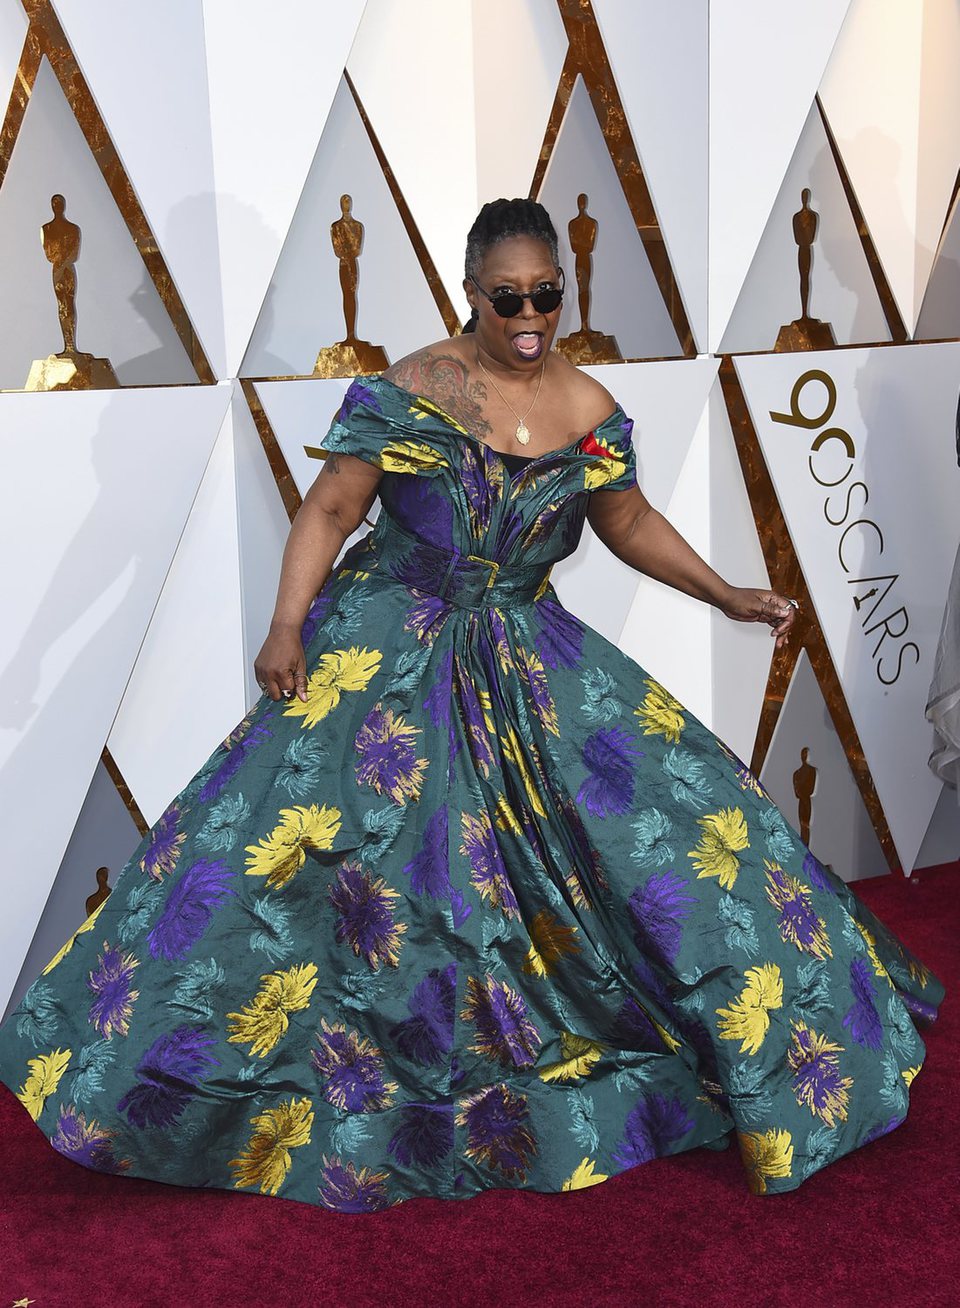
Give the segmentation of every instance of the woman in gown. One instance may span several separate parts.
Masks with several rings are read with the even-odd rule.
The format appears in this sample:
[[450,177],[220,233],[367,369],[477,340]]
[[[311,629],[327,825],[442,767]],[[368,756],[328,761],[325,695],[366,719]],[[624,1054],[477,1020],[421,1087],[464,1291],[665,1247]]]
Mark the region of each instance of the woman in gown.
[[[256,665],[264,696],[144,838],[107,901],[54,958],[0,1032],[1,1075],[61,1154],[101,1171],[289,1197],[347,1212],[371,1211],[413,1196],[464,1197],[497,1185],[553,1192],[587,1186],[655,1157],[737,1138],[752,1191],[781,1192],[900,1123],[925,1052],[912,1019],[933,1017],[942,987],[806,849],[746,767],[643,669],[562,607],[549,581],[551,565],[575,550],[585,520],[620,559],[745,621],[764,621],[784,641],[794,610],[780,595],[726,585],[647,503],[637,485],[630,421],[600,385],[551,352],[562,290],[555,233],[543,208],[529,201],[498,201],[483,209],[468,239],[465,286],[474,332],[421,350],[380,377],[354,381],[324,443],[329,455],[294,524],[285,554],[275,620]],[[378,494],[382,508],[374,530],[334,562]]]

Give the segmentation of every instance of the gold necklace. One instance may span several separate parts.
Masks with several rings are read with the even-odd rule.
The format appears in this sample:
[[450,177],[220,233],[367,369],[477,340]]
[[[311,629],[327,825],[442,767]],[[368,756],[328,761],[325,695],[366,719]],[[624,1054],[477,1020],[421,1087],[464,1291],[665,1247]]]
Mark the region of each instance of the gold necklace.
[[540,375],[537,389],[533,400],[526,413],[521,417],[506,399],[489,372],[482,363],[478,347],[477,356],[477,363],[486,376],[505,405],[511,412],[517,420],[517,426],[515,436],[518,442],[525,446],[529,443],[531,434],[524,421],[529,415],[536,403],[540,393],[545,369],[546,355],[542,363]]

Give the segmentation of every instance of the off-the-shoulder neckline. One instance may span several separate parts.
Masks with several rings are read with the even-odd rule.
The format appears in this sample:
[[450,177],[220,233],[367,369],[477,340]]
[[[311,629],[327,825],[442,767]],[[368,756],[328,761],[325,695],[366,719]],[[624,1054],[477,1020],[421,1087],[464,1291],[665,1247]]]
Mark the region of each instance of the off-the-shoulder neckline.
[[[514,451],[501,451],[482,440],[446,411],[430,397],[421,395],[411,391],[382,374],[372,377],[357,378],[365,386],[371,382],[385,383],[393,389],[408,397],[415,402],[426,401],[431,407],[430,411],[441,417],[460,434],[465,436],[481,448],[488,450],[499,458]],[[530,458],[530,465],[569,452],[581,443],[584,439],[605,427],[618,417],[622,418],[626,416],[620,405],[616,404],[612,413],[600,423],[573,439],[565,445]]]

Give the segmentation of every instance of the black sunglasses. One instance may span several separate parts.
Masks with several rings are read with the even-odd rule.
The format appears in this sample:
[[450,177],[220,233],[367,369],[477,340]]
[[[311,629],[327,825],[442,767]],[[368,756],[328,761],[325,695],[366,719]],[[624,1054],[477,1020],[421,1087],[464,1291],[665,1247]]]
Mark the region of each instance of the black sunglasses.
[[478,291],[490,301],[497,315],[505,319],[516,316],[521,312],[524,300],[529,299],[537,312],[543,314],[551,313],[562,303],[564,290],[564,272],[560,269],[560,286],[543,288],[527,293],[512,292],[504,290],[492,295],[485,291],[473,276],[468,277]]

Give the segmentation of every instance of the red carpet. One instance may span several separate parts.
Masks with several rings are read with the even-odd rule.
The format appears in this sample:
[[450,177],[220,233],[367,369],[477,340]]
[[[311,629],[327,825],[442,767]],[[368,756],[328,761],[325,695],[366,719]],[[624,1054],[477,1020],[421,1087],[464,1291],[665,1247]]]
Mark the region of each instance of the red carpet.
[[746,1192],[736,1151],[693,1153],[647,1165],[595,1188],[555,1197],[504,1191],[463,1202],[415,1201],[370,1217],[338,1217],[296,1203],[209,1191],[186,1191],[88,1173],[51,1151],[9,1092],[0,1097],[3,1148],[0,1181],[0,1308],[22,1299],[40,1308],[290,1308],[420,1305],[649,1305],[653,1308],[853,1305],[874,1302],[923,1308],[960,1302],[958,1169],[960,1012],[960,868],[923,873],[909,883],[892,877],[861,884],[862,897],[944,979],[949,993],[941,1019],[927,1034],[928,1062],[915,1084],[909,1118],[901,1129],[834,1165],[792,1194],[761,1200]]

